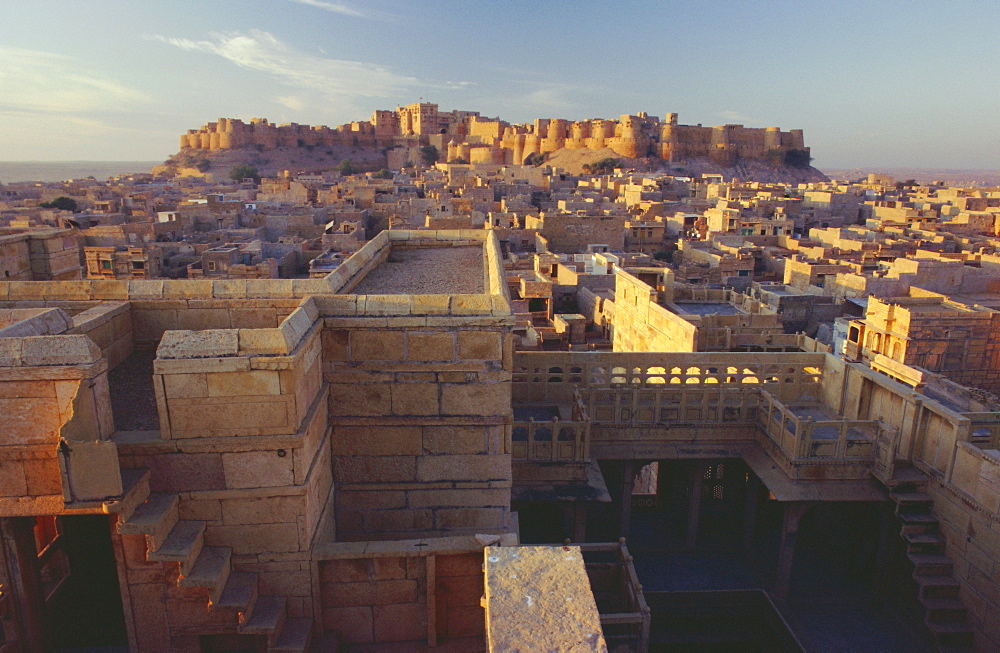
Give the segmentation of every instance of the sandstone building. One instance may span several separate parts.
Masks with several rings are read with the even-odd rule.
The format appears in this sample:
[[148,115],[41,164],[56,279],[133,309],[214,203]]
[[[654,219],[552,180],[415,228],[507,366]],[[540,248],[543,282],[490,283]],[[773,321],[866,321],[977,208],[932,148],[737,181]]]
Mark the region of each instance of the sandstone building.
[[[307,279],[88,280],[33,283],[0,281],[0,617],[2,653],[125,642],[134,651],[299,650],[412,642],[481,650],[497,619],[518,620],[497,585],[515,580],[489,568],[511,560],[489,549],[531,542],[607,542],[634,533],[639,520],[650,519],[689,550],[723,541],[768,560],[771,590],[782,597],[815,580],[807,560],[819,556],[830,570],[887,586],[918,613],[927,640],[942,647],[1000,646],[996,519],[1000,505],[1000,415],[982,403],[920,392],[870,368],[820,351],[731,352],[733,342],[779,334],[776,316],[740,315],[697,323],[666,314],[661,302],[681,304],[663,272],[616,270],[615,352],[514,352],[514,318],[499,240],[494,230],[383,231],[325,276]],[[642,651],[649,638],[649,614],[628,555],[616,546],[605,550],[619,595],[595,590],[605,640]],[[829,544],[844,524],[851,524],[848,546]],[[640,339],[651,324],[663,340]]]

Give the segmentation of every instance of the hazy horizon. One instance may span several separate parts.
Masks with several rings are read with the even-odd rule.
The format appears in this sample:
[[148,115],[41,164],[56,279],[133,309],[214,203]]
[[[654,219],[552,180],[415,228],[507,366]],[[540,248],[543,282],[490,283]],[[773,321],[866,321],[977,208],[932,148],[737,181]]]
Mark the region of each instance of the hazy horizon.
[[[119,174],[146,172],[162,161],[158,159],[139,160],[46,160],[0,161],[0,184],[41,182],[50,183],[92,176],[101,181]],[[900,167],[888,166],[854,166],[818,168],[829,176],[841,176],[836,173],[852,173],[844,176],[853,177],[872,172],[892,175],[901,179],[915,178],[923,182],[934,180],[975,182],[979,184],[1000,185],[1000,170],[990,168],[968,169]]]

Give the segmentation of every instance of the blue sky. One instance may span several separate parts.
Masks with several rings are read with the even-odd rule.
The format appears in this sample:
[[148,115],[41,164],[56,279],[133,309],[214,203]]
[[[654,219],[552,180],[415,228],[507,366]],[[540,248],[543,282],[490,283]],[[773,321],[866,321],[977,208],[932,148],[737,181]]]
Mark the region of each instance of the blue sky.
[[646,111],[654,116],[677,111],[681,124],[741,124],[803,129],[817,167],[894,166],[954,168],[1000,168],[1000,122],[996,34],[1000,21],[1000,2],[904,0],[761,0],[712,3],[695,1],[345,0],[36,0],[0,3],[0,160],[158,160],[178,150],[178,134],[220,117],[265,117],[273,121],[332,125],[369,118],[372,111],[426,99],[445,109],[469,109],[517,123],[544,116],[580,119]]

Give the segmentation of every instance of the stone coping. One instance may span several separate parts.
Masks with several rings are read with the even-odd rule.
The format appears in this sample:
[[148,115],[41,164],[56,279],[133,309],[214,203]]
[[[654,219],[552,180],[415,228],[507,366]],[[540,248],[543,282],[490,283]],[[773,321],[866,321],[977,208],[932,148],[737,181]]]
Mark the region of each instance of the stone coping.
[[599,615],[580,546],[542,546],[496,547],[491,546],[484,549],[486,627],[489,651],[584,651],[607,652]]
[[513,533],[503,534],[484,534],[416,539],[345,542],[316,541],[312,546],[312,560],[351,559],[385,557],[422,557],[430,555],[450,555],[483,551],[487,546],[498,546],[513,547],[517,546],[516,537]]
[[72,316],[72,329],[80,331],[89,331],[109,322],[114,318],[127,312],[131,309],[129,302],[120,301],[116,302],[103,302]]
[[66,332],[73,326],[73,320],[64,310],[57,308],[50,308],[46,309],[0,309],[0,318],[6,326],[0,327],[0,338],[52,335],[58,335]]
[[101,361],[101,351],[89,337],[82,335],[56,335],[50,336],[0,337],[0,368],[87,365]]
[[242,356],[290,356],[315,327],[323,325],[314,299],[310,297],[302,301],[300,305],[282,321],[278,328],[185,330],[169,330],[164,332],[157,349],[158,362],[180,359],[215,359]]
[[996,466],[1000,466],[1000,450],[981,447],[973,443],[959,440],[956,444],[964,450]]
[[82,280],[60,281],[0,281],[0,302],[75,301],[110,301],[188,299],[241,299],[296,298],[349,292],[348,286],[358,280],[354,278],[380,256],[386,255],[393,242],[407,247],[484,245],[491,292],[504,294],[506,284],[498,285],[494,281],[502,278],[498,240],[491,230],[390,230],[381,232],[334,270],[322,278],[296,279],[219,279]]

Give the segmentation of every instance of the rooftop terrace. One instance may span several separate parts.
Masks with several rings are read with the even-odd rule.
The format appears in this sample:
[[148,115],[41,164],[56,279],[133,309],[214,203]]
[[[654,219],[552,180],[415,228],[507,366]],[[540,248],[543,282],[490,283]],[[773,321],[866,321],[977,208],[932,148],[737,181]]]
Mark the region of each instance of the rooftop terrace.
[[387,259],[379,264],[361,280],[353,290],[353,294],[374,295],[403,294],[479,294],[484,292],[483,273],[483,247],[460,246],[411,249],[393,248]]
[[740,315],[746,313],[730,303],[711,303],[679,302],[673,304],[671,308],[676,307],[676,313],[683,315]]

